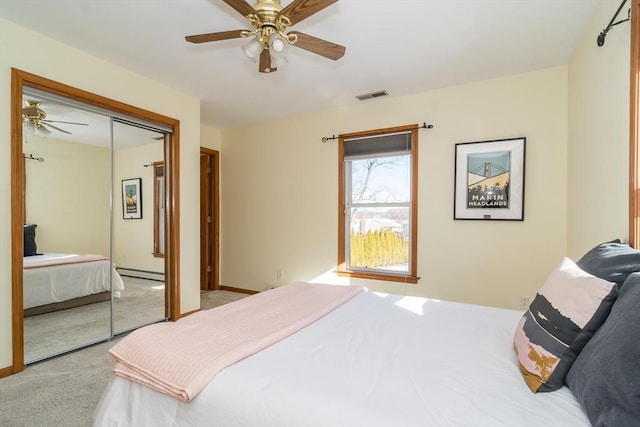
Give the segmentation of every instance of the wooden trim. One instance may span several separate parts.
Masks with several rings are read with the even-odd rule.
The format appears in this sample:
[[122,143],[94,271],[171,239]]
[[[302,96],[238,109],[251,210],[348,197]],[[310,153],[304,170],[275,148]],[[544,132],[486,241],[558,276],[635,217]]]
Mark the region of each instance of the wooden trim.
[[372,137],[380,135],[395,133],[410,131],[419,129],[417,124],[413,124],[411,125],[407,125],[385,128],[378,129],[367,131],[362,131],[339,135],[339,139],[345,139],[365,137]]
[[[338,256],[337,275],[342,276],[415,284],[420,279],[417,275],[417,239],[418,215],[418,125],[412,125],[400,126],[338,135],[338,172],[339,176],[338,201]],[[344,143],[345,139],[360,137],[370,137],[406,131],[411,131],[412,141],[412,170],[411,215],[412,219],[411,230],[411,249],[410,270],[409,274],[403,275],[351,270],[346,268],[346,262],[345,243],[346,235],[345,212],[346,207],[344,185],[345,176],[344,165]]]
[[11,86],[11,171],[12,193],[11,228],[12,242],[11,246],[12,290],[12,363],[13,373],[21,372],[24,368],[24,345],[23,269],[23,227],[25,218],[24,205],[24,161],[22,145],[22,90],[25,77],[12,67]]
[[[164,161],[157,161],[152,163],[153,171],[153,190],[154,194],[153,199],[153,231],[154,235],[153,239],[153,251],[152,255],[157,258],[164,258],[165,254],[162,252],[160,252],[159,227],[159,221],[158,210],[159,210],[157,170],[158,166],[163,166],[163,180],[167,180],[164,171]],[[166,191],[166,185],[165,188]]]
[[37,89],[101,108],[130,116],[144,121],[157,123],[174,129],[170,144],[165,144],[165,160],[171,163],[171,182],[168,197],[170,228],[168,223],[171,253],[165,259],[165,281],[171,286],[164,286],[170,298],[170,307],[166,307],[166,311],[171,313],[171,320],[177,320],[180,310],[179,293],[180,289],[179,274],[180,261],[179,240],[179,151],[180,121],[175,119],[155,113],[38,76],[12,67],[11,72],[11,153],[12,193],[11,197],[12,209],[11,213],[12,253],[12,330],[13,374],[24,370],[23,267],[23,234],[21,229],[24,223],[24,207],[22,201],[24,186],[22,178],[24,171],[22,143],[22,93],[25,86]]
[[630,61],[630,104],[629,108],[630,112],[629,137],[629,245],[637,249],[640,247],[640,197],[639,190],[640,178],[638,169],[640,165],[639,152],[640,122],[639,118],[640,110],[640,10],[640,0],[633,0],[631,3],[631,38]]
[[251,290],[240,288],[221,285],[219,290],[221,290],[230,291],[240,293],[249,294],[251,295],[256,294],[261,292],[259,291]]
[[3,378],[11,375],[15,373],[13,369],[13,367],[9,367],[5,368],[0,368],[0,378]]
[[337,275],[344,277],[359,278],[376,280],[394,282],[404,283],[411,284],[416,284],[420,277],[413,276],[407,275],[401,275],[381,274],[362,272],[350,270],[337,270]]
[[213,184],[212,189],[212,204],[211,209],[213,220],[212,226],[213,230],[212,256],[211,263],[214,274],[212,278],[214,290],[220,290],[219,277],[220,252],[219,247],[220,221],[220,153],[219,151],[201,147],[199,153],[211,156],[212,180]]
[[342,272],[346,272],[345,233],[345,211],[346,213],[344,174],[345,174],[344,165],[344,141],[345,137],[339,135],[338,144],[338,172],[339,176],[338,185],[338,251],[338,258],[337,269],[338,273]]
[[187,317],[188,316],[192,314],[194,314],[202,310],[199,308],[194,310],[193,310],[180,314],[178,319],[175,319],[178,320],[181,318]]
[[[20,77],[23,85],[91,105],[104,109],[120,113],[149,122],[156,123],[171,127],[180,122],[175,119],[102,96],[58,82],[24,71],[18,69],[12,68]],[[176,132],[174,127],[174,137]]]
[[[170,320],[177,321],[180,317],[180,309],[181,305],[180,296],[180,194],[179,190],[180,182],[180,146],[179,142],[180,134],[180,122],[176,120],[173,126],[173,132],[170,145],[165,144],[165,187],[170,181],[170,188],[167,193],[171,195],[171,200],[164,200],[167,206],[166,213],[168,219],[165,223],[165,236],[168,236],[169,244],[165,246],[165,283],[167,283],[167,278],[173,286],[165,286],[165,290],[170,298],[164,298],[169,307],[166,307],[169,315]],[[169,160],[170,170],[167,172],[167,160]],[[166,180],[169,175],[170,180]]]
[[215,290],[220,289],[220,248],[219,244],[220,228],[220,154],[217,150],[212,150],[213,162],[213,233],[214,235],[212,260],[214,272],[213,279],[213,285]]
[[419,183],[418,176],[418,129],[415,128],[411,131],[412,135],[412,206],[411,243],[412,247],[411,254],[411,264],[410,278],[416,280],[407,282],[415,284],[419,278],[417,276],[417,250],[418,236],[417,232],[418,228],[418,187]]

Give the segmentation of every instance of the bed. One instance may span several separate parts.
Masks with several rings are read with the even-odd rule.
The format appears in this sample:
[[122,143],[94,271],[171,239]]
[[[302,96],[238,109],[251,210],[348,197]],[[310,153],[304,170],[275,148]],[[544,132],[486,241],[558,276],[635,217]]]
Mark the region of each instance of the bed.
[[[514,426],[601,427],[638,427],[640,419],[640,252],[618,241],[600,243],[576,263],[565,257],[550,274],[525,312],[422,298],[369,292],[358,287],[296,283],[253,295],[226,305],[192,314],[178,321],[152,325],[133,332],[109,349],[115,360],[114,373],[94,413],[94,426],[154,426],[393,427],[510,427]],[[341,295],[333,300],[322,301],[329,294]]]
[[[585,413],[570,391],[564,388],[554,393],[534,394],[525,387],[513,350],[513,334],[522,312],[413,297],[365,292],[360,293],[325,316],[276,343],[224,369],[191,401],[186,402],[120,376],[113,377],[95,413],[96,426],[306,426],[506,426],[542,425],[551,426],[590,426]],[[259,294],[231,304],[258,298]]]
[[114,297],[119,297],[124,287],[123,281],[109,259],[96,255],[85,255],[49,253],[24,256],[23,263],[23,283],[24,313],[25,317],[74,307],[87,304],[108,300],[113,292]]

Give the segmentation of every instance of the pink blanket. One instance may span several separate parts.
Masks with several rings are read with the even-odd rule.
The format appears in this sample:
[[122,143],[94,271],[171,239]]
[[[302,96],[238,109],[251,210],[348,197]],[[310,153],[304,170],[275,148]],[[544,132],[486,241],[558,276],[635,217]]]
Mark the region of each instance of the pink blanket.
[[362,291],[363,287],[336,286],[305,283],[299,282],[264,292],[209,310],[204,310],[181,319],[177,322],[154,324],[133,332],[114,346],[109,352],[116,360],[114,373],[185,401],[190,401],[223,369],[283,339],[317,320],[335,309]]
[[51,258],[40,261],[28,263],[24,263],[24,269],[38,268],[52,266],[70,264],[89,262],[107,260],[109,259],[99,255],[94,255],[88,254],[86,255],[71,255],[63,257],[55,258]]

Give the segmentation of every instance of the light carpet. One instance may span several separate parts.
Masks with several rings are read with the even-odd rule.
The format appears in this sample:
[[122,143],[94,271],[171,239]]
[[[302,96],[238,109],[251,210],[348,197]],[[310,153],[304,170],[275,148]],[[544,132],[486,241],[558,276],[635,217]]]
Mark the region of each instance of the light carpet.
[[[54,426],[77,427],[87,427],[92,425],[93,412],[111,376],[113,360],[107,351],[119,338],[99,344],[59,357],[29,366],[23,372],[0,380],[0,427],[45,427]],[[240,299],[248,295],[225,291],[213,291],[201,293],[201,308],[207,309]]]
[[[111,336],[110,316],[111,310],[109,301],[96,303],[25,318],[24,322],[25,360],[28,364],[35,361],[107,339]],[[125,288],[120,297],[113,300],[113,309],[114,335],[148,324],[164,319],[164,282],[128,277],[123,277]]]

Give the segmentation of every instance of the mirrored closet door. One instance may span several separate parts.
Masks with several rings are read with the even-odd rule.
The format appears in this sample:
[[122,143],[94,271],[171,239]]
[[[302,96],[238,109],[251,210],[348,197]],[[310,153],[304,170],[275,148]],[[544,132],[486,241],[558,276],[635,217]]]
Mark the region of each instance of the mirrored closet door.
[[165,301],[166,293],[164,278],[164,150],[165,134],[156,128],[152,128],[141,124],[114,119],[112,125],[114,166],[113,171],[113,187],[118,196],[114,198],[112,251],[114,260],[125,285],[119,297],[113,299],[113,327],[116,334],[165,319]]
[[168,225],[166,212],[167,196],[165,181],[165,151],[171,142],[171,128],[151,124],[34,88],[24,87],[22,94],[24,174],[23,178],[24,246],[22,294],[24,298],[24,363],[29,364],[108,339],[120,333],[168,318],[168,288],[165,284],[165,263]]

